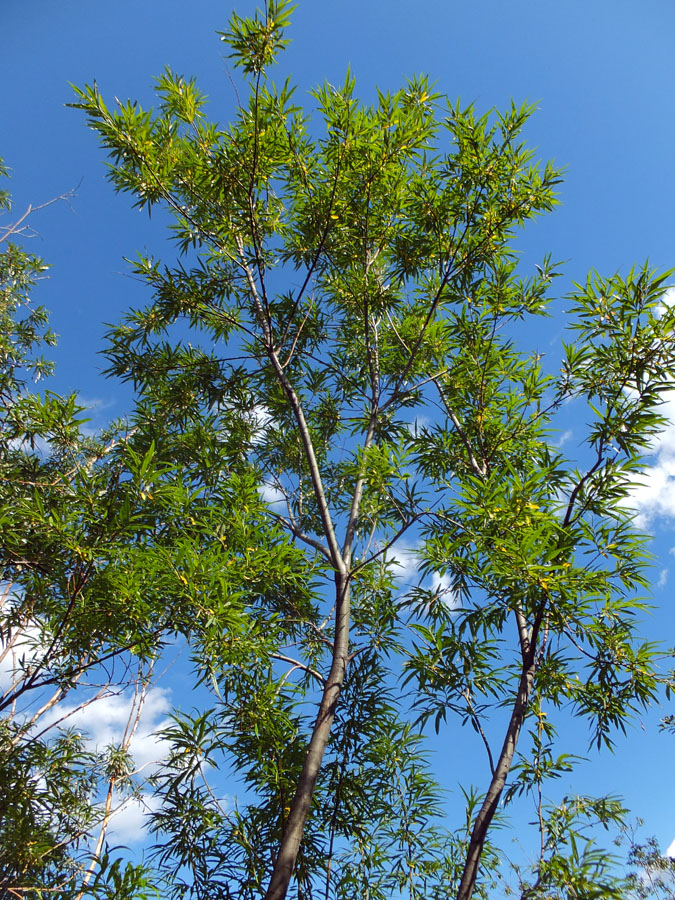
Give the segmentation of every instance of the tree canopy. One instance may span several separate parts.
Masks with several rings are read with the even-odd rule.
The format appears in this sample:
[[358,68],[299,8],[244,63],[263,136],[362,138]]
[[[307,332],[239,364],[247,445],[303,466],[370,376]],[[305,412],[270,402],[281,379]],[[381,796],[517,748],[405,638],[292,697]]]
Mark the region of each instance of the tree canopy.
[[[528,342],[529,324],[547,317],[561,266],[544,257],[533,275],[523,274],[512,242],[526,222],[554,208],[560,175],[553,165],[538,163],[521,136],[532,109],[526,106],[483,114],[447,99],[423,76],[363,104],[349,72],[340,88],[325,82],[313,92],[314,111],[299,107],[291,84],[271,80],[292,13],[288,0],[270,0],[254,18],[234,15],[222,37],[241,76],[241,98],[229,125],[210,122],[196,82],[167,70],[157,81],[157,107],[148,111],[131,101],[108,106],[95,84],[77,90],[76,103],[109,155],[111,184],[141,208],[161,207],[170,214],[176,259],[137,258],[133,273],[147,283],[152,298],[107,334],[108,373],[133,385],[135,401],[128,420],[93,438],[85,431],[76,399],[29,393],[23,370],[44,373],[33,348],[50,339],[41,310],[28,310],[26,291],[43,264],[11,243],[2,255],[2,491],[5,649],[29,642],[3,698],[3,888],[7,893],[58,887],[65,895],[188,898],[468,898],[493,896],[618,898],[645,889],[639,876],[630,881],[596,843],[598,827],[620,827],[626,811],[615,797],[557,796],[554,782],[577,765],[563,742],[570,715],[586,724],[591,743],[606,752],[634,716],[668,688],[664,648],[644,642],[638,630],[648,588],[646,541],[636,528],[629,493],[664,420],[661,407],[675,375],[674,311],[662,303],[669,276],[638,266],[624,276],[592,274],[567,297],[568,334],[553,361]],[[105,691],[130,681],[141,698],[170,639],[190,648],[195,707],[177,709],[161,736],[171,749],[151,775],[153,848],[142,863],[111,857],[104,838],[115,791],[141,789],[129,748],[135,712],[122,742],[95,756],[72,730],[40,731],[40,717],[71,693],[90,703],[106,671]],[[445,801],[428,758],[424,737],[433,726],[448,744],[468,725],[484,758],[484,778]],[[534,861],[503,862],[495,829],[524,798],[535,801]],[[587,423],[584,442],[572,455],[559,441],[568,410]],[[210,771],[230,771],[241,788],[237,803],[225,803],[212,786]],[[668,866],[653,847],[634,845],[634,863],[646,871]],[[402,577],[401,559],[414,559],[415,578]],[[23,699],[39,690],[37,714]]]

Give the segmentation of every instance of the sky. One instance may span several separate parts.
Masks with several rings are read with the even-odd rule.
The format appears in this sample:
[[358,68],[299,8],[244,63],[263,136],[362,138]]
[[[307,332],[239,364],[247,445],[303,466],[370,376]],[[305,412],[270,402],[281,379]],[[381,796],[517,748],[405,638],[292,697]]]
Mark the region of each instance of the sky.
[[[530,225],[517,244],[526,267],[546,253],[566,263],[556,285],[562,298],[572,281],[583,281],[591,268],[607,275],[648,259],[656,268],[674,267],[675,148],[675,4],[670,0],[565,0],[472,0],[343,0],[332,4],[303,0],[294,14],[290,47],[282,59],[278,79],[292,73],[300,99],[312,103],[307,91],[324,79],[340,84],[349,64],[362,97],[372,99],[376,88],[395,89],[411,74],[428,73],[439,90],[483,110],[528,101],[538,106],[524,133],[540,159],[552,159],[566,171],[558,210]],[[94,424],[124,413],[129,394],[101,376],[104,324],[116,322],[125,309],[148,300],[144,287],[131,278],[125,260],[144,250],[167,253],[161,218],[132,210],[126,197],[115,196],[105,180],[104,157],[78,111],[65,107],[74,98],[70,84],[98,83],[104,98],[134,98],[150,106],[153,80],[167,65],[185,76],[194,76],[210,98],[209,115],[226,122],[235,102],[223,46],[214,32],[227,29],[231,1],[116,0],[115,4],[82,0],[0,0],[0,155],[11,168],[15,214],[74,190],[73,196],[34,214],[31,248],[53,266],[36,291],[36,298],[51,310],[53,328],[60,335],[55,386],[60,391],[78,390],[91,408]],[[598,783],[623,794],[665,848],[675,839],[672,782],[673,739],[657,733],[657,717],[648,717],[601,767],[588,767],[589,791]],[[674,421],[657,447],[649,477],[637,500],[645,526],[654,533],[654,615],[646,630],[675,645],[675,618],[670,597],[675,578],[675,401],[667,407]],[[156,725],[169,707],[167,693],[157,693],[149,714]],[[552,331],[535,337],[545,350],[561,322],[555,319]],[[241,0],[237,12],[249,15],[256,3]],[[148,741],[149,723],[140,735]]]

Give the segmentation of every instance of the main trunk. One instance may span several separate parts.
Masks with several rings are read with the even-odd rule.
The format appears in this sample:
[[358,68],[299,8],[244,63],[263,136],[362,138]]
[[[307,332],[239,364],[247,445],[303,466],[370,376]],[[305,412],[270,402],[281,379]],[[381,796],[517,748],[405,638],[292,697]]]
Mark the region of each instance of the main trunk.
[[336,578],[336,623],[332,662],[296,791],[291,807],[266,895],[264,900],[283,900],[286,895],[298,853],[323,757],[334,719],[337,703],[343,686],[348,660],[350,587],[348,574],[337,573]]
[[534,662],[522,671],[516,699],[504,741],[490,785],[473,826],[469,847],[456,900],[471,900],[474,890],[486,836],[493,819],[512,764],[519,735],[527,712],[535,671]]

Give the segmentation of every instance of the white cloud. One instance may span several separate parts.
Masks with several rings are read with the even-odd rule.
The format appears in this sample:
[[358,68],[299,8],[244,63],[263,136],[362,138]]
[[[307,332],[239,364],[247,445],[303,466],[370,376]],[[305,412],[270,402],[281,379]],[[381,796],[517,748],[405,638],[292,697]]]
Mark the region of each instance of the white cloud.
[[93,397],[87,397],[83,395],[78,395],[76,398],[77,404],[88,410],[99,412],[104,411],[113,407],[116,405],[116,400],[112,397],[105,398]]
[[[52,721],[56,722],[67,716],[63,724],[81,730],[87,739],[87,744],[93,749],[103,750],[108,744],[120,744],[132,711],[133,693],[127,692],[104,696],[85,706],[58,704],[40,723],[41,730]],[[158,739],[156,732],[166,726],[169,721],[166,716],[170,708],[170,690],[154,687],[147,692],[136,731],[130,744],[129,751],[137,769],[147,769],[166,756],[170,748],[169,742]]]
[[253,429],[253,435],[252,444],[258,444],[264,439],[265,433],[272,420],[272,416],[268,408],[261,404],[257,404],[250,413],[250,418]]
[[670,391],[658,412],[668,420],[664,430],[654,438],[650,450],[654,458],[654,464],[646,468],[637,478],[629,498],[630,505],[637,511],[636,523],[638,527],[648,529],[656,518],[675,518],[675,391]]
[[562,447],[571,439],[573,435],[573,431],[570,429],[566,429],[563,433],[559,438],[557,446]]
[[286,502],[286,498],[283,492],[272,484],[268,482],[264,482],[259,489],[262,498],[269,506]]
[[[133,708],[133,694],[128,692],[124,694],[104,696],[83,707],[59,705],[51,714],[55,721],[60,721],[65,714],[69,717],[62,724],[81,729],[86,738],[86,743],[91,749],[104,750],[107,745],[121,743]],[[170,750],[170,743],[158,738],[156,732],[168,724],[166,714],[170,707],[168,690],[154,687],[147,692],[136,731],[130,743],[129,750],[136,771],[142,770],[144,775],[150,775],[160,761],[167,756]],[[159,807],[160,801],[151,795],[143,792],[139,796],[129,797],[115,793],[113,800],[113,812],[107,834],[108,840],[127,846],[141,841],[145,838],[148,826],[147,813]],[[39,727],[43,728],[45,723],[41,722]]]
[[418,580],[420,561],[421,563],[418,547],[401,544],[396,544],[392,551],[387,553],[387,560],[394,564],[398,570],[396,574],[405,585],[407,586]]
[[449,609],[457,609],[459,605],[457,596],[454,589],[450,577],[446,574],[442,574],[437,572],[432,575],[431,584],[432,590],[436,591],[442,603]]
[[428,416],[420,415],[415,417],[413,421],[408,423],[407,426],[410,433],[415,436],[419,434],[423,428],[427,427],[433,424],[431,419]]
[[[0,641],[0,691],[0,695],[4,695],[15,683],[23,679],[23,674],[26,670],[39,656],[41,652],[40,631],[36,625],[26,625],[11,634],[11,646],[7,646],[6,640]],[[3,618],[8,615],[8,605],[16,598],[11,595],[5,598],[5,602],[0,606],[0,614]],[[3,628],[3,638],[6,638],[6,633]]]
[[664,587],[666,584],[668,579],[668,575],[669,569],[665,568],[660,571],[659,576],[657,582],[657,587],[660,588]]
[[675,858],[675,838],[671,843],[667,849],[665,853],[666,856],[671,858]]
[[158,809],[161,804],[160,799],[146,793],[128,798],[116,796],[113,801],[113,812],[107,832],[108,842],[115,844],[122,844],[126,846],[137,843],[145,839],[148,825],[148,814]]
[[422,559],[419,546],[396,545],[393,551],[387,554],[387,558],[399,569],[398,574],[403,588],[422,582],[422,586],[437,593],[442,601],[448,608],[455,609],[458,605],[456,596],[449,576],[443,573],[435,572],[423,583],[420,570]]
[[670,286],[665,292],[662,298],[661,303],[656,309],[657,316],[660,317],[664,313],[666,309],[675,305],[675,286]]
[[9,447],[14,450],[22,451],[27,453],[34,452],[39,457],[45,459],[51,455],[52,449],[48,440],[40,436],[36,436],[31,439],[26,439],[16,438],[9,441]]

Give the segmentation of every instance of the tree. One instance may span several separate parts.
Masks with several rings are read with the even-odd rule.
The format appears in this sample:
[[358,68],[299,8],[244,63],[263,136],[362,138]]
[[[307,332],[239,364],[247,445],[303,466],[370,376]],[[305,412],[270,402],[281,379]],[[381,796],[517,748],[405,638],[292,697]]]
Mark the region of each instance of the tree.
[[[27,896],[47,886],[65,897],[81,898],[105,855],[105,838],[116,796],[131,788],[132,767],[126,753],[143,704],[150,669],[164,630],[165,607],[151,601],[143,580],[162,590],[152,556],[141,544],[144,526],[137,483],[151,460],[135,460],[120,427],[93,438],[87,435],[77,398],[31,392],[28,384],[50,376],[53,366],[38,353],[56,342],[43,308],[31,306],[30,291],[48,267],[38,258],[24,250],[15,240],[30,237],[29,211],[0,231],[0,268],[0,498],[2,589],[0,620],[2,678],[0,704],[0,891],[7,897]],[[76,711],[131,685],[137,689],[122,744],[95,751],[68,720]],[[112,861],[106,876],[97,878],[101,897],[112,882],[122,897],[143,884],[143,868]],[[1,192],[2,210],[12,210],[8,191]]]
[[629,832],[629,865],[635,869],[629,874],[628,883],[636,900],[644,900],[644,898],[667,898],[672,897],[675,883],[675,860],[671,857],[664,856],[660,851],[656,840],[652,837],[643,843],[638,843],[634,832]]
[[[194,581],[202,563],[209,572],[213,568],[202,535],[204,523],[191,486],[156,460],[152,445],[137,453],[134,432],[121,422],[93,435],[76,396],[62,397],[48,390],[39,395],[29,384],[49,377],[53,367],[39,353],[56,342],[43,308],[31,305],[30,292],[48,267],[16,242],[31,236],[28,213],[0,230],[0,551],[2,603],[0,610],[0,892],[3,897],[34,896],[47,889],[67,898],[144,897],[149,889],[147,869],[108,847],[107,835],[111,819],[120,806],[142,793],[148,779],[137,772],[130,751],[150,683],[153,665],[164,644],[199,616],[199,609],[190,609],[187,572]],[[129,717],[119,741],[104,747],[92,746],[78,713],[110,697],[129,697]],[[3,211],[12,210],[8,191],[0,194]],[[209,525],[218,525],[217,512],[209,509]]]
[[[604,748],[659,691],[658,649],[640,641],[635,620],[646,588],[644,539],[634,529],[628,498],[650,440],[664,422],[658,408],[674,376],[673,310],[660,308],[667,278],[645,267],[606,279],[594,274],[569,297],[570,338],[559,369],[523,346],[519,323],[546,316],[557,267],[546,257],[532,278],[521,275],[512,243],[517,228],[554,206],[559,174],[550,164],[538,165],[520,139],[531,108],[481,115],[445,100],[421,77],[367,105],[358,102],[351,74],[340,89],[325,83],[313,93],[324,130],[295,104],[290,83],[275,87],[268,73],[284,45],[291,8],[286,0],[270,0],[254,18],[233,17],[224,38],[248,92],[228,127],[207,122],[197,84],[168,70],[158,79],[158,108],[148,111],[130,101],[109,110],[95,85],[78,90],[77,103],[111,156],[110,180],[143,207],[169,210],[180,259],[171,265],[141,257],[134,266],[155,297],[109,333],[110,373],[132,383],[138,395],[131,444],[140,459],[152,448],[168,490],[177,470],[192,490],[179,529],[198,511],[209,562],[184,571],[194,619],[184,624],[200,682],[213,692],[209,710],[178,714],[170,730],[173,754],[156,781],[162,805],[153,822],[169,896],[281,899],[292,882],[298,897],[327,896],[484,897],[498,874],[488,840],[501,802],[532,795],[538,809],[540,860],[520,878],[522,896],[595,896],[618,897],[623,888],[604,853],[579,848],[579,819],[607,825],[621,817],[620,806],[608,798],[568,798],[547,808],[547,784],[576,763],[557,751],[556,724],[571,712],[588,723],[592,741]],[[477,793],[467,790],[466,827],[444,837],[430,820],[440,801],[421,752],[418,725],[433,720],[437,726],[471,724],[486,752],[486,782]],[[205,765],[228,762],[249,789],[244,807],[222,808],[208,784]],[[579,458],[568,458],[556,444],[556,425],[571,406],[589,421]],[[396,548],[415,542],[422,580],[407,591],[396,574]]]

